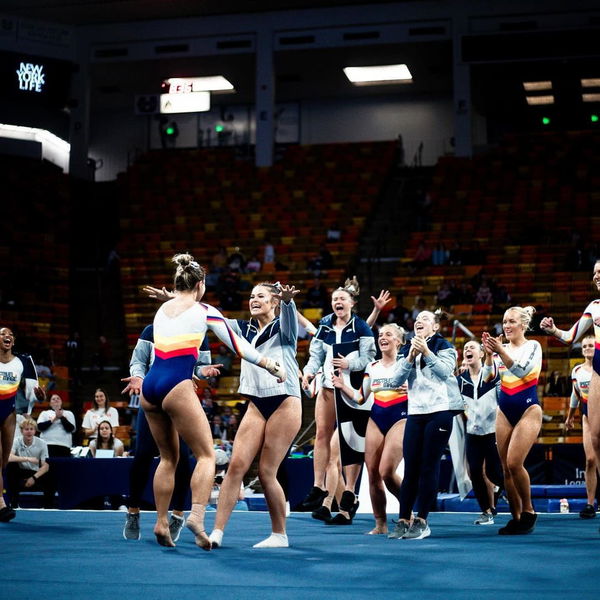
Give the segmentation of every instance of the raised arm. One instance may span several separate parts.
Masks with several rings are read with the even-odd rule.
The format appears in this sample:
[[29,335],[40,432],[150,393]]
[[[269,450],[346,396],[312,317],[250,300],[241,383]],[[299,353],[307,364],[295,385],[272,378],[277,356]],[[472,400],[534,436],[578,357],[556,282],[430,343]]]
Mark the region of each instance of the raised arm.
[[596,300],[587,306],[579,320],[567,331],[559,329],[555,324],[552,317],[544,317],[540,323],[540,328],[548,334],[553,336],[564,344],[569,345],[580,340],[588,329],[593,325],[592,312],[593,305],[600,301]]
[[387,290],[381,290],[378,297],[370,296],[373,303],[373,309],[369,316],[367,317],[366,321],[369,327],[373,327],[377,320],[381,311],[391,300],[391,293]]
[[206,322],[209,329],[231,350],[243,359],[264,368],[281,382],[285,381],[286,377],[285,368],[276,361],[270,358],[262,356],[256,349],[243,338],[235,333],[223,315],[215,308],[209,305],[201,304],[207,310]]

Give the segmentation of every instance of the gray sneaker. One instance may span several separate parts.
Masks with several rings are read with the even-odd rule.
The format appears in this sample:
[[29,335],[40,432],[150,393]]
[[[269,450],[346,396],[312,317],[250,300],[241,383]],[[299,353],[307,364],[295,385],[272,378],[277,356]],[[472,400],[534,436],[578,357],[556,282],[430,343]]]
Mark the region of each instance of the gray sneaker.
[[123,537],[127,540],[138,540],[141,538],[139,520],[140,514],[132,514],[128,513],[127,515],[125,524],[123,530]]
[[409,528],[409,523],[405,521],[399,520],[395,522],[395,526],[393,531],[388,535],[388,539],[399,539],[403,537],[408,532]]
[[494,524],[494,518],[493,514],[485,512],[484,511],[474,522],[474,524],[479,525],[490,525]]
[[406,533],[402,537],[402,539],[421,539],[425,538],[429,536],[431,532],[427,522],[420,519],[415,519]]
[[177,542],[180,536],[182,530],[185,524],[185,517],[178,517],[172,514],[169,521],[169,529],[172,541]]

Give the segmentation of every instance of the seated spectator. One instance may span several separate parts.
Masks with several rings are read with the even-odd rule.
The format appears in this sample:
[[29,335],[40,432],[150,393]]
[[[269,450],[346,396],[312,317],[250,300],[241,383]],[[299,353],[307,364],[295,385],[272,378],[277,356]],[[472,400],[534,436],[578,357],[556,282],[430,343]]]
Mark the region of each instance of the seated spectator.
[[410,310],[403,305],[403,298],[402,294],[397,294],[395,302],[395,306],[391,309],[387,316],[386,321],[388,323],[396,323],[401,326],[407,329],[406,324],[407,320],[410,316]]
[[[234,416],[231,407],[226,405],[222,409],[222,411],[220,415],[222,423],[227,427],[229,425],[231,417]],[[234,438],[229,437],[229,435],[227,439],[232,439]]]
[[214,363],[223,365],[219,368],[220,376],[226,376],[230,375],[232,367],[233,357],[231,353],[225,345],[222,344],[218,347],[217,356]]
[[246,260],[244,256],[239,247],[236,246],[232,254],[228,258],[227,263],[230,270],[237,273],[246,273]]
[[124,445],[118,438],[114,437],[112,424],[107,420],[102,420],[98,426],[98,433],[97,438],[90,441],[89,446],[91,454],[95,457],[98,449],[107,450],[112,450],[115,457],[119,457],[124,455]]
[[318,254],[309,261],[307,266],[309,270],[313,272],[316,278],[323,271],[333,267],[333,258],[331,254],[327,248],[323,244],[319,250]]
[[211,422],[215,413],[215,410],[213,398],[209,388],[205,388],[201,400],[202,407],[204,411],[209,422]]
[[305,299],[304,303],[302,305],[303,308],[320,308],[326,311],[330,304],[330,296],[327,289],[318,277],[314,278],[312,286],[306,290]]
[[421,312],[427,310],[427,305],[425,299],[422,297],[417,297],[416,302],[413,306],[411,310],[410,315],[413,320],[414,321]]
[[412,262],[409,265],[409,270],[412,274],[431,264],[432,252],[430,248],[427,248],[423,242],[419,242],[419,243]]
[[436,301],[438,306],[448,309],[454,302],[453,301],[454,296],[449,284],[444,282],[440,287],[437,294]]
[[263,252],[263,265],[267,265],[274,266],[275,262],[275,251],[274,247],[269,238],[266,237]]
[[491,290],[487,282],[487,280],[483,280],[475,296],[475,304],[493,304],[493,295]]
[[341,229],[338,223],[336,222],[331,225],[327,231],[327,240],[335,242],[339,241],[341,238]]
[[227,440],[227,428],[223,423],[220,414],[215,414],[212,421],[211,425],[212,435],[213,439]]
[[247,262],[246,267],[246,271],[249,273],[255,273],[260,271],[262,266],[261,263],[256,254],[253,254],[249,261]]
[[232,441],[234,440],[239,427],[239,423],[237,415],[233,413],[229,415],[227,422],[227,439]]
[[50,409],[41,412],[38,418],[38,428],[40,432],[40,438],[46,442],[48,446],[48,452],[50,457],[71,457],[72,434],[76,427],[75,418],[72,411],[62,409],[62,398],[56,393],[50,397]]
[[14,440],[7,469],[8,499],[8,505],[13,508],[18,507],[20,492],[24,490],[35,491],[42,491],[44,495],[43,508],[54,508],[54,494],[49,475],[48,450],[46,442],[35,436],[37,426],[34,420],[28,417],[20,423],[21,436]]
[[224,246],[220,246],[218,250],[212,257],[211,262],[211,266],[210,271],[216,273],[220,273],[226,268],[227,264],[227,258],[228,258],[226,249]]
[[434,248],[431,257],[432,263],[434,266],[438,266],[445,265],[448,260],[449,253],[444,244],[439,242]]
[[568,395],[569,386],[566,378],[558,370],[553,370],[547,380],[544,390],[544,396],[555,396],[564,397]]
[[[226,451],[220,448],[215,448],[215,474],[214,485],[210,495],[210,500],[209,505],[213,508],[217,507],[221,484],[222,484],[229,464],[229,457]],[[237,502],[233,510],[248,510],[248,505],[244,500],[245,494],[245,490],[242,482]]]
[[82,422],[82,426],[85,437],[89,439],[93,439],[97,437],[97,431],[100,421],[104,420],[108,420],[112,426],[119,426],[119,415],[117,409],[109,406],[109,399],[105,392],[101,388],[97,388],[94,395],[93,404],[93,408],[87,411]]

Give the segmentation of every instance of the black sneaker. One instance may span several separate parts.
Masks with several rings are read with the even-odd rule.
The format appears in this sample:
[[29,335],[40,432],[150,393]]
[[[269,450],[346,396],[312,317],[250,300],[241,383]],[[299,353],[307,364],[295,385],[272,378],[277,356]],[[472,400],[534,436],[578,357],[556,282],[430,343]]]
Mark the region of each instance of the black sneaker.
[[349,491],[344,491],[341,498],[340,503],[340,510],[347,512],[350,514],[357,503],[356,497],[354,493]]
[[579,513],[580,518],[585,519],[591,519],[596,517],[596,511],[593,505],[589,504],[587,504],[584,509],[582,509]]
[[309,493],[301,503],[299,509],[300,511],[311,512],[315,510],[321,506],[323,501],[327,497],[328,493],[327,490],[323,490],[315,486],[314,485]]
[[326,522],[332,518],[331,511],[327,507],[323,505],[318,508],[312,512],[312,518]]
[[6,506],[1,509],[0,510],[0,522],[8,522],[15,518],[16,514],[15,510],[10,507]]
[[518,524],[518,532],[521,534],[527,534],[533,531],[534,529],[537,518],[537,514],[528,512],[522,512]]
[[510,519],[506,525],[498,530],[498,535],[515,535],[518,529],[519,521],[515,519]]

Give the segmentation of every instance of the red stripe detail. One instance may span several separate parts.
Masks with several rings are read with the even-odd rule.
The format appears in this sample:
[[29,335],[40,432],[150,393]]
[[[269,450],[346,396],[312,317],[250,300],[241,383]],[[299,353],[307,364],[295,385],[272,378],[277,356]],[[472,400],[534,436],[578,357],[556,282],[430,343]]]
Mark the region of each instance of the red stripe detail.
[[400,396],[394,399],[387,402],[382,402],[377,400],[377,398],[374,399],[374,404],[375,404],[382,407],[387,407],[402,403],[408,401],[408,398],[405,394],[404,396]]
[[238,346],[235,341],[233,334],[233,330],[229,326],[225,319],[219,317],[213,316],[207,316],[207,321],[222,322],[224,325],[229,335],[230,340],[231,344],[238,356],[242,357]]
[[0,401],[7,400],[8,400],[16,396],[17,389],[15,391],[7,393],[0,393]]
[[198,355],[197,349],[193,348],[187,348],[166,352],[160,350],[155,347],[155,355],[162,359],[167,359],[176,357],[181,356],[186,356],[190,355],[197,359]]
[[535,379],[525,384],[512,388],[505,387],[503,384],[500,389],[505,393],[509,395],[515,395],[524,390],[528,389],[537,385],[539,379]]

